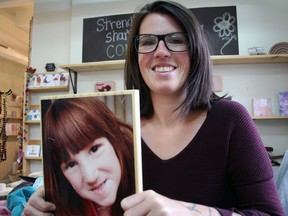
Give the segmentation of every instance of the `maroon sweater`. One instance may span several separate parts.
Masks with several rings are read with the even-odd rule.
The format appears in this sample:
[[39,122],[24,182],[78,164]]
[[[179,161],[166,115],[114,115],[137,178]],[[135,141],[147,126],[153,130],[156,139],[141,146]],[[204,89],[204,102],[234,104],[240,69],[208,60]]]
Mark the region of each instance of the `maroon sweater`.
[[146,143],[142,139],[143,169],[143,178],[144,190],[151,189],[161,194],[173,199],[205,205],[217,208],[222,215],[231,215],[233,211],[245,215],[284,215],[279,199],[275,185],[271,164],[257,129],[248,112],[242,105],[236,102],[223,99],[215,103],[208,112],[207,118],[196,135],[182,152],[170,159],[166,160],[162,160],[150,150]]

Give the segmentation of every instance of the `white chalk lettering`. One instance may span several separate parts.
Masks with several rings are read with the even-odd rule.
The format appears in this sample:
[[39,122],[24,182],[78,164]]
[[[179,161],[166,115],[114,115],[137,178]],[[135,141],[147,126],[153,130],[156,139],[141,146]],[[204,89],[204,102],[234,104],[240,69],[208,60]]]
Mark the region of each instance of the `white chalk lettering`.
[[115,58],[115,54],[118,57],[124,57],[125,54],[127,50],[127,44],[119,44],[115,46],[113,45],[109,45],[106,50],[106,54],[109,59],[111,59]]
[[129,34],[129,30],[127,28],[126,32],[117,32],[113,30],[112,32],[108,32],[106,35],[106,39],[105,42],[107,43],[121,41],[127,41],[128,39]]
[[104,18],[99,18],[97,21],[96,31],[98,32],[114,30],[115,29],[129,28],[131,26],[132,20],[132,15],[128,20],[126,19],[114,21],[110,20],[108,17]]

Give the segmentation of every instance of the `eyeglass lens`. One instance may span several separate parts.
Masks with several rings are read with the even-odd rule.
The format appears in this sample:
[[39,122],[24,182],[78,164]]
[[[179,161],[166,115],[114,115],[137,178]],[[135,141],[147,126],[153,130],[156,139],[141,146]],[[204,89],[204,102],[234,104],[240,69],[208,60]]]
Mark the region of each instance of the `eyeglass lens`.
[[135,44],[137,52],[142,53],[149,53],[155,51],[157,48],[160,40],[163,40],[168,50],[175,52],[180,52],[188,50],[189,46],[188,38],[186,34],[182,33],[178,32],[180,33],[172,33],[164,35],[159,35],[147,34],[139,35],[139,36],[135,38]]

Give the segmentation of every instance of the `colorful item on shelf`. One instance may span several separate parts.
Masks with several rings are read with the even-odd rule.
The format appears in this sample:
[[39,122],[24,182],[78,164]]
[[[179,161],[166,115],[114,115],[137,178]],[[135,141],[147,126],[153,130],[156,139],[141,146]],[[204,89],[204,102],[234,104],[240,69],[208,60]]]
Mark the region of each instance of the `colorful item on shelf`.
[[40,115],[41,114],[40,110],[36,110],[32,109],[34,110],[28,110],[27,113],[26,117],[26,121],[39,121],[41,120]]
[[266,49],[265,51],[264,47],[259,47],[253,46],[255,47],[248,48],[248,54],[251,55],[263,55],[267,54]]
[[270,48],[269,53],[270,54],[288,54],[288,42],[280,42],[275,44]]
[[279,92],[279,106],[280,116],[288,116],[288,91],[283,91],[285,92]]
[[256,116],[272,116],[272,103],[271,98],[254,98],[253,100],[252,98],[253,104],[253,115]]
[[62,87],[68,86],[69,82],[69,74],[66,72],[62,72],[60,73],[53,73],[47,74],[49,73],[38,74],[34,74],[30,76],[27,79],[27,86],[30,90],[32,88],[51,87],[55,87],[64,86]]
[[54,63],[47,63],[45,67],[46,71],[49,72],[54,72],[56,67]]
[[6,146],[7,136],[6,132],[7,114],[7,96],[13,93],[11,89],[7,91],[0,92],[1,97],[0,104],[1,109],[0,112],[1,115],[3,110],[3,114],[1,119],[0,117],[0,162],[5,161],[7,158],[7,151]]
[[28,67],[27,66],[26,71],[27,73],[31,73],[32,74],[36,72],[36,68]]
[[115,91],[115,82],[113,81],[104,81],[102,82],[97,82],[95,86],[95,91],[98,92],[113,91]]

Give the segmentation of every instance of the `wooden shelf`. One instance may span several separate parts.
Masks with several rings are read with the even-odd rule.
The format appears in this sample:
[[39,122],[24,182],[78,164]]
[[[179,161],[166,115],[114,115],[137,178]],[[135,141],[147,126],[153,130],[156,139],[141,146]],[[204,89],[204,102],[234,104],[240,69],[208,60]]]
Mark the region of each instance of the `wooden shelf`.
[[[22,120],[22,117],[16,117],[8,116],[6,117],[9,121],[10,119],[17,120]],[[3,119],[3,117],[0,117],[0,119]]]
[[72,69],[73,71],[80,72],[91,72],[96,71],[115,70],[123,70],[124,68],[125,60],[116,60],[114,61],[109,61],[93,62],[77,64],[74,64],[60,65],[60,68],[67,70]]
[[40,120],[26,120],[25,119],[24,124],[40,124]]
[[27,88],[27,90],[34,91],[42,92],[43,91],[65,91],[69,90],[69,86],[53,86],[49,87],[31,87]]
[[260,117],[256,116],[252,116],[252,119],[255,120],[275,120],[280,119],[278,120],[283,119],[288,119],[288,116],[258,116]]
[[288,55],[286,54],[279,54],[277,55],[253,55],[241,56],[237,55],[227,56],[212,56],[211,58],[214,65],[218,65],[237,64],[254,64],[273,63],[288,63]]
[[[277,55],[251,55],[243,56],[239,55],[223,56],[211,56],[212,62],[215,65],[239,64],[252,64],[275,63],[288,63],[288,55],[286,54],[281,54]],[[73,64],[60,65],[60,69],[61,68],[65,70],[72,70],[76,72],[93,72],[97,71],[116,70],[123,70],[124,68],[125,60],[117,60],[113,61],[91,62],[87,63]]]
[[27,160],[42,160],[42,157],[33,157],[29,156],[25,156],[23,157]]
[[17,134],[6,134],[8,138],[9,137],[17,137],[19,135]]
[[7,119],[13,119],[18,120],[22,120],[22,117],[17,117],[7,116]]
[[9,104],[6,106],[11,107],[18,108],[22,108],[22,106],[21,105],[17,105]]

